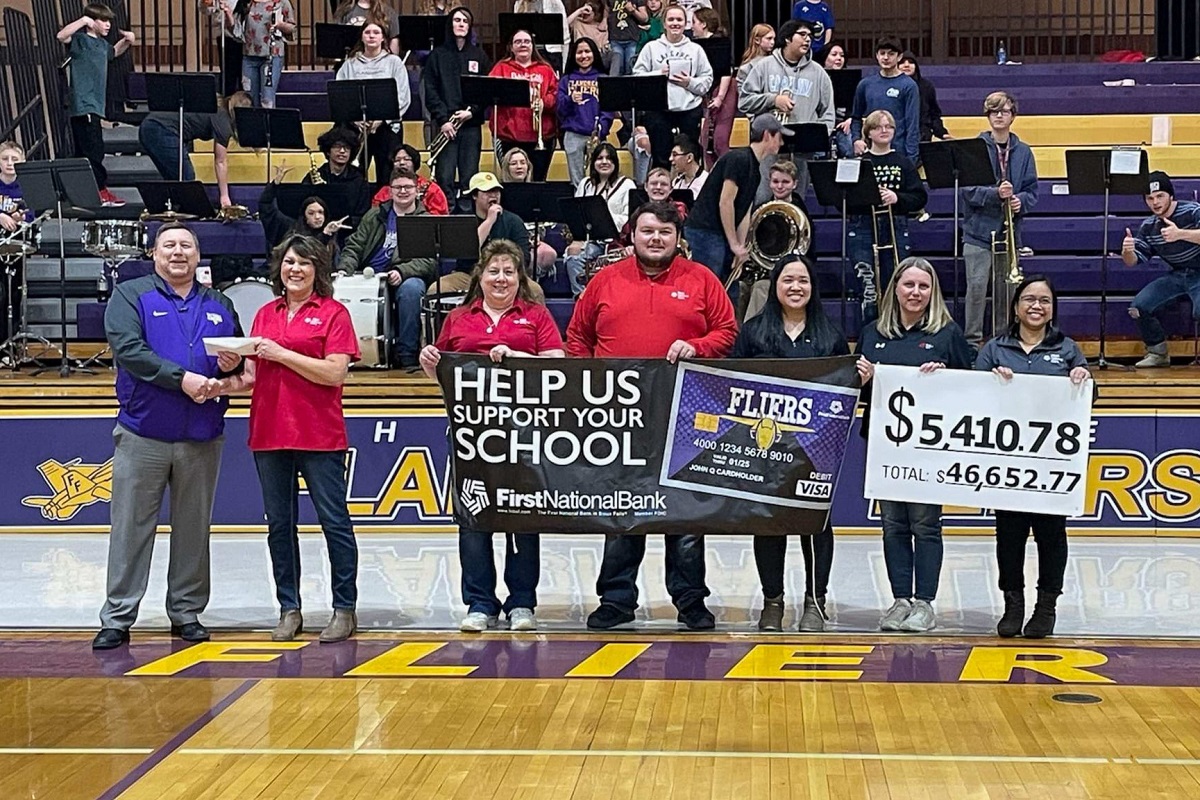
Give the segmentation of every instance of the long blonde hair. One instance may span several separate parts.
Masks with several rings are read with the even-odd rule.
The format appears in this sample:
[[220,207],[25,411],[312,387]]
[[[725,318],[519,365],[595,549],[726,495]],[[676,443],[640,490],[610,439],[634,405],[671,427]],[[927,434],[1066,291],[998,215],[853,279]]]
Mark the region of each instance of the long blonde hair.
[[896,267],[881,299],[876,327],[880,334],[886,338],[893,339],[901,338],[904,333],[896,287],[903,273],[910,268],[915,268],[927,274],[931,282],[931,291],[929,304],[918,326],[927,333],[934,334],[954,321],[944,301],[936,271],[928,260],[913,256],[905,259]]

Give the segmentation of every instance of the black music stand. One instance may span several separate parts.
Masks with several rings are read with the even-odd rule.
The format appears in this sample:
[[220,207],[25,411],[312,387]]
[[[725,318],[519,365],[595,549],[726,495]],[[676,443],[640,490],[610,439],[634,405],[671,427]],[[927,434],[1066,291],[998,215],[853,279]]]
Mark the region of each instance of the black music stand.
[[960,286],[960,189],[981,186],[990,186],[996,183],[995,174],[985,142],[978,138],[919,143],[920,152],[926,180],[930,188],[953,188],[954,192],[952,267],[954,271],[954,304],[956,308],[962,300]]
[[[706,168],[710,168],[716,157],[713,129],[715,122],[715,113],[709,109],[708,104],[718,91],[721,79],[734,73],[732,40],[728,37],[713,36],[706,39],[697,39],[693,40],[704,52],[711,66],[714,77],[712,87],[702,100],[704,113],[702,119],[701,140],[699,144],[706,159]],[[728,100],[733,100],[731,94]]]
[[[872,168],[862,168],[867,165],[861,159],[843,159],[839,160],[816,160],[808,163],[814,191],[819,203],[825,206],[840,208],[842,221],[841,254],[841,320],[844,331],[846,324],[846,308],[847,296],[846,277],[848,258],[848,210],[850,206],[873,206],[879,202],[880,192]],[[848,173],[839,174],[839,164],[858,164],[857,173],[852,181]],[[854,171],[855,167],[842,167],[841,170]],[[883,287],[876,287],[880,292]]]
[[668,82],[666,74],[615,77],[603,76],[598,77],[598,103],[601,111],[614,112],[631,111],[630,129],[632,135],[636,129],[636,117],[639,108],[653,110],[667,108],[667,90]]
[[148,214],[179,214],[202,220],[216,218],[217,212],[201,181],[159,181],[136,184]]
[[[328,99],[331,119],[336,123],[354,128],[356,123],[363,123],[364,129],[359,132],[362,139],[361,158],[362,170],[365,178],[371,162],[369,150],[369,122],[390,122],[401,118],[395,80],[385,78],[363,80],[334,80],[327,83]],[[376,175],[376,180],[386,180],[386,176]]]
[[361,40],[362,28],[358,26],[327,23],[315,23],[316,54],[320,58],[334,60],[343,60],[347,58],[349,53]]
[[300,110],[296,109],[239,108],[235,112],[238,143],[243,146],[255,149],[265,148],[267,153],[267,181],[271,179],[273,148],[308,151],[303,129]]
[[353,185],[345,183],[317,184],[290,183],[276,185],[276,205],[281,213],[291,218],[299,220],[301,216],[303,203],[307,199],[314,196],[323,200],[329,209],[327,223],[345,217],[354,218],[359,194]]
[[559,182],[509,182],[503,186],[503,205],[505,209],[511,211],[528,223],[532,223],[534,232],[531,253],[531,272],[536,274],[536,262],[538,247],[540,243],[540,230],[542,222],[560,222],[562,216],[559,205],[560,201],[574,196],[574,186],[567,181]]
[[178,113],[179,149],[177,178],[182,182],[185,146],[183,130],[183,113],[217,114],[217,76],[212,73],[190,73],[146,72],[145,76],[149,111],[154,112]]
[[[1101,261],[1101,308],[1099,352],[1097,366],[1102,370],[1109,369],[1106,353],[1109,248],[1108,239],[1111,194],[1145,196],[1149,191],[1149,179],[1148,158],[1146,151],[1139,148],[1115,148],[1108,150],[1069,150],[1065,152],[1069,194],[1074,195],[1104,195],[1103,234]],[[1136,155],[1136,165],[1129,171],[1113,170],[1114,161],[1119,154]],[[1114,365],[1124,370],[1132,369],[1123,365]]]
[[[50,212],[52,217],[58,219],[59,237],[59,252],[60,348],[62,359],[58,374],[66,379],[73,371],[95,374],[85,367],[73,367],[68,359],[67,342],[66,258],[63,225],[68,215],[74,218],[95,218],[102,208],[98,187],[89,162],[85,159],[61,159],[53,161],[34,161],[19,163],[16,167],[27,207],[40,214]],[[40,367],[31,374],[37,376],[52,368]]]
[[564,198],[558,202],[564,221],[568,226],[575,241],[580,242],[614,240],[620,235],[604,197],[593,195],[591,196]]
[[426,343],[435,342],[442,323],[443,312],[440,287],[441,265],[443,259],[457,259],[478,260],[480,249],[478,234],[479,219],[472,215],[405,215],[397,217],[396,224],[397,242],[397,258],[402,261],[418,258],[431,258],[435,260],[438,279],[434,281],[434,314],[426,320]]
[[835,108],[852,109],[854,98],[858,86],[862,79],[863,70],[858,68],[845,68],[838,70],[826,70],[830,78],[833,88],[834,104]]
[[421,50],[432,50],[445,39],[446,17],[439,15],[400,15],[398,18],[399,24],[401,48],[405,50],[403,58],[406,62],[410,52]]
[[[782,126],[785,131],[791,131],[790,135],[785,133],[780,153],[781,157],[788,157],[794,160],[801,156],[811,154],[830,154],[831,133],[824,123],[816,122],[796,124],[786,124]],[[808,187],[801,187],[802,191]]]
[[[532,83],[523,79],[465,75],[460,78],[463,100],[466,105],[483,109],[492,108],[494,121],[499,107],[528,108],[532,106],[531,89]],[[497,155],[496,169],[499,169],[499,141],[493,131],[493,148]]]
[[564,17],[560,14],[552,13],[499,13],[498,17],[499,41],[506,46],[515,32],[523,29],[532,35],[535,47],[548,45],[563,44]]

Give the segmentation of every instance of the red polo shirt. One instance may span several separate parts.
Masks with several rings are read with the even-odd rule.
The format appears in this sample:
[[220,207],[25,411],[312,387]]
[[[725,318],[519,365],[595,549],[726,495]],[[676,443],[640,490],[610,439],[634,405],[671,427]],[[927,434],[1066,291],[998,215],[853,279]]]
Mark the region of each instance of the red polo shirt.
[[[283,364],[257,358],[249,424],[249,446],[252,451],[278,450],[337,451],[349,447],[342,405],[342,386],[324,386],[313,382]],[[283,347],[308,357],[323,359],[331,354],[348,354],[353,362],[361,357],[349,312],[339,300],[313,294],[289,321],[286,299],[282,297],[260,309],[254,320],[251,335],[271,339]]]
[[458,308],[447,317],[436,344],[438,349],[445,352],[486,353],[497,345],[504,344],[513,350],[537,355],[547,350],[563,349],[563,343],[556,323],[549,311],[543,305],[518,299],[510,309],[495,324],[484,308],[482,298],[477,298],[468,305]]

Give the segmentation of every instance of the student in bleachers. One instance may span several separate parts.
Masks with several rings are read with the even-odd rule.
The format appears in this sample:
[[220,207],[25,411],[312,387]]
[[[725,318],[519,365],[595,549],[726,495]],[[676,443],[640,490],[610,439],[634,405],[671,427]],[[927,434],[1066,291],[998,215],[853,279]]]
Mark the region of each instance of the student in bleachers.
[[296,26],[296,16],[291,0],[240,0],[233,13],[241,22],[243,37],[243,88],[249,95],[255,107],[274,108],[276,95],[282,75],[286,42],[294,33]]
[[922,76],[919,65],[914,54],[910,51],[905,51],[900,58],[899,65],[900,71],[908,75],[917,83],[920,97],[920,141],[924,142],[931,141],[935,136],[942,140],[952,138],[944,125],[941,108],[938,102],[936,88],[930,80]]
[[560,129],[563,133],[563,147],[567,162],[569,178],[573,185],[578,186],[586,176],[585,154],[592,139],[607,140],[614,117],[611,112],[601,112],[599,105],[600,52],[596,43],[589,38],[581,38],[572,43],[566,71],[558,85],[556,107]]
[[562,36],[560,40],[542,43],[540,48],[555,71],[559,73],[563,72],[565,47],[569,45],[572,39],[568,21],[568,15],[562,0],[515,0],[513,9],[513,13],[559,14],[562,18]]
[[857,88],[851,112],[851,132],[855,155],[862,155],[868,148],[868,143],[862,136],[862,121],[874,110],[887,110],[895,121],[896,131],[895,148],[918,166],[920,162],[919,146],[920,136],[920,93],[915,81],[900,71],[898,64],[902,48],[898,40],[885,36],[876,43],[876,60],[880,68],[878,73],[864,75]]
[[[527,183],[532,181],[532,163],[527,153],[522,148],[511,148],[501,159],[499,178],[502,184],[517,183]],[[535,279],[551,271],[559,254],[558,250],[544,239],[548,231],[559,226],[543,222],[538,237]],[[535,231],[535,222],[525,222],[526,227],[532,243]],[[562,239],[560,234],[557,230],[553,238]]]
[[[620,174],[617,150],[611,143],[603,142],[594,149],[589,167],[589,174],[576,189],[576,197],[597,196],[605,199],[614,224],[619,233],[629,217],[629,193],[636,186],[632,180]],[[579,242],[575,241],[567,249],[565,264],[573,295],[578,296],[583,288],[580,278],[588,262],[603,255],[609,242],[597,241]]]
[[509,56],[497,62],[489,74],[494,77],[522,79],[528,82],[530,89],[530,105],[525,107],[500,106],[495,111],[491,124],[493,137],[500,143],[497,152],[502,156],[508,149],[519,147],[525,150],[532,160],[534,181],[545,181],[554,151],[558,128],[555,110],[557,102],[558,79],[552,67],[535,48],[532,34],[524,29],[513,32],[509,44]]
[[400,25],[398,12],[382,0],[343,0],[334,12],[332,20],[337,24],[363,26],[369,21],[381,26],[386,35],[389,51],[394,54],[400,54]]
[[32,211],[24,204],[23,193],[16,172],[16,165],[25,161],[25,151],[19,143],[11,141],[0,142],[0,232],[14,232],[23,221],[31,221],[34,216]]
[[197,179],[190,155],[195,140],[213,141],[213,164],[219,195],[219,203],[222,208],[232,205],[229,194],[228,161],[228,145],[236,136],[236,110],[250,105],[250,98],[242,91],[229,98],[228,111],[221,109],[215,114],[183,113],[183,130],[179,130],[179,115],[174,112],[150,112],[142,121],[138,134],[141,147],[154,164],[163,180],[174,181],[180,179],[180,150],[182,146],[182,180],[189,181]]
[[333,219],[325,200],[315,196],[306,198],[301,204],[299,218],[293,218],[279,209],[277,198],[277,189],[292,168],[284,166],[276,166],[272,181],[268,182],[261,193],[258,204],[258,214],[266,236],[268,254],[287,237],[294,234],[313,237],[329,246],[331,258],[337,255],[337,231],[350,228],[344,224],[349,218]]
[[[431,215],[445,215],[449,213],[447,198],[438,184],[430,179],[418,174],[417,181],[419,199]],[[406,170],[417,174],[421,163],[419,150],[408,144],[400,144],[395,149],[391,157],[392,170]],[[391,185],[380,188],[372,200],[372,207],[391,201]]]
[[832,42],[835,25],[834,15],[828,3],[821,0],[797,0],[792,7],[791,19],[796,20],[806,20],[818,24],[823,30],[822,35],[814,38],[812,45],[812,52],[815,57],[828,45]]
[[610,48],[608,26],[608,0],[586,0],[567,18],[572,41],[588,38],[596,44],[600,55],[600,60],[596,66],[602,71],[607,72],[610,55]]
[[639,57],[646,44],[657,39],[662,36],[664,28],[664,16],[667,6],[666,0],[645,0],[646,21],[639,24],[640,32],[635,54],[634,61]]
[[[367,153],[375,165],[375,184],[381,184],[391,169],[391,157],[397,145],[403,141],[402,120],[411,103],[407,68],[400,58],[385,48],[383,27],[378,22],[370,21],[363,25],[360,40],[337,72],[336,79],[340,81],[352,80],[390,79],[395,82],[399,114],[395,120],[355,122],[360,135],[366,137]],[[360,167],[367,178],[368,165],[364,163]]]
[[[729,141],[736,112],[736,92],[733,92],[733,73],[714,76],[714,84],[703,103],[704,113],[702,121],[700,138],[707,165],[711,166],[715,159],[729,150]],[[711,8],[696,9],[690,32],[694,41],[728,37],[728,33],[722,25],[720,15]],[[732,42],[727,42],[728,47],[732,47]]]
[[[854,154],[853,142],[850,135],[851,121],[848,108],[844,106],[835,107],[835,131],[833,135],[833,145],[836,149],[836,156],[842,158],[851,158]],[[832,42],[823,52],[824,66],[827,72],[844,69],[846,60],[844,45],[840,42]]]
[[615,0],[608,22],[610,50],[609,74],[613,76],[629,76],[632,72],[633,64],[636,58],[641,31],[640,26],[648,21],[649,15],[646,10],[646,0]]
[[[798,169],[794,161],[782,159],[774,162],[768,170],[768,183],[771,195],[767,202],[783,202],[796,206],[808,217],[808,210],[804,199],[797,191]],[[748,320],[758,314],[767,302],[770,290],[770,282],[765,279],[755,281],[751,284],[748,279],[743,278],[742,289],[738,294],[739,304],[739,319]],[[807,256],[814,246],[811,239],[809,249],[802,251],[799,255]],[[763,204],[756,204],[755,210]]]
[[100,192],[100,198],[104,206],[123,206],[126,202],[107,189],[108,173],[103,164],[105,153],[101,124],[106,114],[107,79],[109,62],[127,51],[137,38],[132,32],[120,32],[121,39],[114,47],[107,40],[115,15],[111,9],[99,3],[91,3],[85,7],[82,17],[64,26],[57,34],[58,41],[69,46],[71,77],[68,103],[75,157],[86,158],[89,162]]
[[[350,218],[356,223],[369,208],[371,194],[370,189],[361,171],[351,163],[354,155],[359,150],[360,138],[356,131],[336,124],[320,136],[317,141],[320,150],[326,158],[326,162],[318,168],[317,172],[322,182],[328,184],[347,184],[354,187],[350,192],[355,199]],[[307,173],[302,180],[303,183],[314,183],[313,174]]]
[[710,173],[703,166],[703,155],[698,143],[685,135],[679,134],[674,139],[669,156],[672,173],[672,189],[688,189],[694,197],[698,197]]
[[1155,279],[1138,292],[1130,306],[1129,313],[1136,321],[1147,350],[1146,356],[1134,365],[1140,368],[1169,367],[1170,363],[1165,331],[1157,316],[1158,312],[1169,303],[1185,297],[1190,298],[1192,318],[1200,321],[1200,203],[1176,201],[1173,184],[1165,172],[1155,171],[1150,174],[1149,191],[1144,200],[1153,214],[1142,222],[1135,233],[1127,227],[1122,247],[1122,260],[1128,266],[1146,263],[1156,255],[1170,267],[1170,272]]

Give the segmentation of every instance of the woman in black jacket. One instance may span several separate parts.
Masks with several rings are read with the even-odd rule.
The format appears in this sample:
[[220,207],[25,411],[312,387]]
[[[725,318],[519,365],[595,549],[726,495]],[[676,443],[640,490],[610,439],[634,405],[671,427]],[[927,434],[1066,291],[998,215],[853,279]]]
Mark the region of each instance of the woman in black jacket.
[[945,127],[942,117],[942,111],[938,102],[936,88],[930,80],[922,76],[914,54],[910,51],[904,51],[898,65],[900,70],[911,77],[918,85],[920,101],[920,141],[924,142],[931,141],[934,136],[943,140],[952,138]]
[[[743,324],[733,348],[731,358],[820,358],[850,354],[844,334],[827,316],[822,306],[813,262],[806,256],[790,253],[779,260],[770,274],[770,289],[763,311]],[[799,631],[819,632],[824,630],[826,594],[834,548],[832,528],[827,518],[823,531],[802,533],[800,539],[806,575],[803,609],[799,624]],[[758,625],[760,630],[781,631],[784,612],[784,565],[789,537],[778,535],[755,535],[754,540],[755,559],[763,589],[764,605]]]

